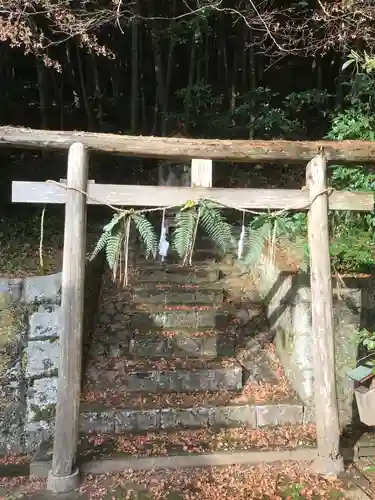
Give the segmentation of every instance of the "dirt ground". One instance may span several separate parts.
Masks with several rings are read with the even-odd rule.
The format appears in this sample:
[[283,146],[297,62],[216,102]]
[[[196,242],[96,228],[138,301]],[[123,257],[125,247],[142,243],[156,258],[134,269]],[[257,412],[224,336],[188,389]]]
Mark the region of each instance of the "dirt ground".
[[[125,471],[121,473],[96,476],[91,475],[84,477],[79,491],[65,495],[54,496],[45,491],[45,480],[30,480],[26,478],[0,478],[0,500],[51,500],[55,498],[62,500],[255,500],[276,500],[280,499],[303,500],[316,500],[320,499],[335,500],[346,498],[369,498],[349,489],[345,482],[334,478],[323,478],[309,472],[309,463],[276,463],[267,465],[249,466],[209,467],[201,469],[166,470],[156,471]],[[375,492],[371,498],[375,499]]]

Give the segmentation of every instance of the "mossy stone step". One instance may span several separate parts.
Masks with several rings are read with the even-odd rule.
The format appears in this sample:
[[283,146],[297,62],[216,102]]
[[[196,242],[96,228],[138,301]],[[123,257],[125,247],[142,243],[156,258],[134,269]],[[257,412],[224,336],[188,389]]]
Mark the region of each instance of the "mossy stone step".
[[147,393],[162,392],[233,391],[241,391],[243,380],[242,367],[235,360],[231,362],[218,362],[214,363],[203,360],[193,360],[183,365],[171,362],[165,367],[158,368],[155,364],[155,368],[146,366],[138,368],[134,367],[128,367],[120,360],[117,364],[106,369],[100,368],[95,371],[91,369],[89,373],[89,379],[95,390],[115,388],[119,388],[128,392],[143,392]]
[[154,430],[193,429],[210,427],[215,428],[226,428],[245,427],[250,428],[286,425],[297,425],[304,423],[304,408],[302,404],[296,403],[262,404],[247,403],[243,404],[213,405],[203,405],[195,407],[176,408],[172,407],[162,408],[108,408],[93,403],[81,405],[80,430],[84,433],[96,432],[101,433],[114,433],[135,432]]
[[152,283],[151,283],[140,286],[133,287],[133,299],[135,303],[144,302],[159,304],[199,304],[206,305],[204,304],[216,305],[222,303],[223,299],[223,293],[222,289],[216,288],[199,287],[167,286],[158,286]]
[[130,342],[129,350],[132,355],[140,357],[157,358],[189,357],[193,358],[227,356],[233,356],[235,348],[235,337],[230,335],[226,332],[216,331],[198,332],[193,329],[191,330],[187,329],[183,331],[172,332],[169,336],[158,333],[143,335],[135,335]]
[[169,309],[161,307],[149,308],[143,311],[139,310],[132,313],[131,320],[131,324],[133,328],[141,333],[152,333],[158,330],[167,330],[183,328],[190,328],[200,330],[207,328],[225,329],[228,324],[228,316],[226,311],[218,310],[214,308],[203,308],[198,307],[184,308],[176,306],[177,307]]
[[135,270],[133,274],[133,278],[138,281],[161,283],[173,283],[177,284],[182,283],[188,284],[209,283],[216,283],[219,279],[219,271],[208,266],[194,266],[166,265],[154,263],[152,264],[145,264]]

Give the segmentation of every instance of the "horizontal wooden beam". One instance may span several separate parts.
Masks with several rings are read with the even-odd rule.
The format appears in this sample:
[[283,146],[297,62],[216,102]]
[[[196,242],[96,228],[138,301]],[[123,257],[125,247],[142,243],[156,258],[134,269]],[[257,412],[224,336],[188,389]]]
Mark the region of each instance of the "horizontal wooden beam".
[[90,150],[127,155],[131,157],[157,158],[174,160],[211,159],[215,161],[258,163],[280,162],[287,163],[308,163],[323,147],[327,162],[354,163],[373,163],[375,159],[375,142],[363,141],[295,141],[229,140],[205,139],[171,138],[147,136],[132,136],[98,133],[63,131],[37,130],[15,127],[0,127],[0,145],[12,146],[17,148],[36,149],[66,150],[75,142],[81,142]]
[[[87,204],[106,204],[119,206],[146,207],[180,206],[190,200],[196,200],[200,198],[208,198],[224,205],[243,209],[289,209],[304,210],[308,208],[309,200],[309,192],[304,190],[261,189],[236,188],[199,188],[131,185],[89,184]],[[12,201],[19,203],[65,203],[66,197],[66,191],[63,187],[53,183],[41,182],[13,181],[12,186]],[[329,197],[329,209],[337,210],[372,211],[374,206],[374,193],[335,191]]]

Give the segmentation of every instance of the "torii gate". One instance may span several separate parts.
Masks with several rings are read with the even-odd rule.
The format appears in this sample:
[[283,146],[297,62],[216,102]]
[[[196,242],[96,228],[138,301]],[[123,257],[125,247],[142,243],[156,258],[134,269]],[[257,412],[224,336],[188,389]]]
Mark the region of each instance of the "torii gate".
[[[313,333],[313,347],[318,451],[317,468],[320,472],[333,473],[342,471],[343,462],[339,452],[339,440],[340,434],[336,393],[334,353],[333,309],[328,226],[328,209],[368,211],[373,211],[373,193],[328,192],[326,161],[322,150],[307,165],[307,190],[212,188],[212,165],[193,160],[192,171],[192,188],[177,187],[102,185],[88,182],[88,153],[83,143],[76,142],[70,145],[66,187],[43,182],[12,182],[12,201],[26,203],[65,203],[65,217],[62,286],[62,298],[63,330],[60,340],[60,353],[52,470],[48,478],[48,488],[56,493],[72,491],[79,484],[79,472],[75,462],[77,453],[81,376],[84,286],[86,243],[86,203],[137,206],[179,206],[192,199],[211,198],[224,205],[228,204],[244,209],[281,209],[308,210],[308,230],[310,254]],[[49,131],[40,131],[42,144]],[[312,143],[307,143],[306,150],[312,151]],[[226,148],[229,141],[222,141]]]

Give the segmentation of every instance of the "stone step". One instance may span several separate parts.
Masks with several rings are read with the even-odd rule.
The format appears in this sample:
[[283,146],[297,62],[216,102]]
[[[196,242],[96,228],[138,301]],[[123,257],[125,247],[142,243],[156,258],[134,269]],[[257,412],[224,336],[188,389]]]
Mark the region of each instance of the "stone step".
[[156,285],[152,283],[139,286],[133,287],[133,302],[143,302],[174,305],[172,304],[207,304],[214,305],[222,303],[223,299],[223,290],[219,288],[213,288],[193,286],[189,287],[168,285]]
[[191,357],[195,358],[206,357],[214,358],[220,356],[229,356],[233,355],[235,347],[235,336],[225,331],[206,330],[198,331],[194,329],[179,330],[168,332],[168,334],[158,333],[143,335],[135,335],[130,342],[129,350],[132,355],[140,357],[158,358],[159,357],[166,358]]
[[[156,478],[154,469],[162,469],[164,478],[167,469],[174,469],[171,483],[177,490],[171,497],[166,489],[164,498],[181,498],[180,491],[193,491],[194,480],[185,481],[183,490],[176,483],[176,479],[179,475],[186,476],[186,469],[196,470],[195,479],[198,489],[203,472],[200,468],[207,470],[207,466],[227,465],[232,467],[223,471],[228,475],[237,470],[234,464],[241,464],[240,469],[244,470],[244,464],[248,463],[254,470],[254,464],[261,462],[266,463],[289,461],[312,462],[317,458],[315,427],[308,425],[285,425],[277,428],[252,429],[248,428],[179,430],[125,434],[106,433],[102,434],[92,433],[84,435],[80,434],[77,453],[81,466],[86,473],[96,474],[121,473],[125,470],[135,471],[140,470],[149,470],[151,474],[150,478]],[[47,477],[52,465],[53,443],[51,439],[42,441],[30,465],[30,475],[37,478]],[[253,498],[248,487],[244,495],[240,498]],[[225,498],[231,498],[230,489],[225,493]],[[223,498],[218,491],[213,498]],[[194,498],[201,498],[200,489]],[[147,494],[141,498],[150,498]]]
[[86,394],[86,399],[90,402],[85,402],[85,394],[81,406],[80,428],[82,432],[116,433],[145,431],[150,430],[160,430],[204,428],[208,427],[217,428],[245,427],[250,428],[310,423],[310,413],[297,398],[283,399],[276,401],[267,401],[266,397],[262,402],[256,402],[258,395],[256,386],[253,392],[250,387],[240,393],[225,391],[218,393],[161,393],[141,395],[122,393],[92,393]]
[[219,451],[232,452],[259,449],[265,450],[270,449],[292,449],[296,447],[312,447],[316,445],[316,436],[314,427],[307,425],[286,425],[276,429],[227,428],[223,429],[186,429],[170,431],[148,432],[137,434],[126,433],[122,434],[106,433],[97,437],[95,433],[80,437],[78,455],[105,458],[118,458],[122,455],[142,457],[143,456],[152,457],[163,456],[194,455]]
[[151,362],[140,359],[133,360],[117,358],[105,359],[105,366],[99,364],[88,367],[89,390],[93,386],[96,390],[105,389],[120,389],[129,392],[185,392],[208,391],[237,391],[241,390],[243,377],[242,366],[233,358],[220,358],[212,360],[201,359],[177,360],[162,360]]
[[219,281],[219,271],[208,266],[183,266],[175,264],[167,265],[156,263],[145,263],[140,267],[136,268],[133,273],[133,280],[146,282],[167,283],[184,283],[188,284],[207,283],[214,283]]
[[199,330],[209,328],[223,329],[227,327],[228,323],[228,312],[207,306],[199,306],[195,305],[187,306],[178,305],[174,306],[153,306],[139,305],[137,310],[132,312],[131,319],[132,328],[141,333],[152,333],[158,330],[167,330],[183,328],[190,328]]

